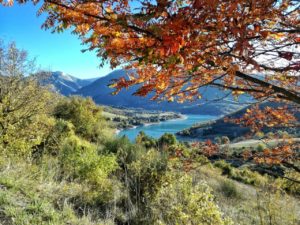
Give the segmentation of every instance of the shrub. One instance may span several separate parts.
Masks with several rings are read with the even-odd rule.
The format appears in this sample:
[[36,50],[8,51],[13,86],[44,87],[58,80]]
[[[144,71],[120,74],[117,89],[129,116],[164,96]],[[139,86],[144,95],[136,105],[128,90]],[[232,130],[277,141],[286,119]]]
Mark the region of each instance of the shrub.
[[[300,187],[299,183],[295,182],[300,180],[300,175],[298,172],[291,170],[289,172],[289,170],[285,172],[285,177],[287,177],[293,179],[293,180],[291,180],[283,178],[277,178],[275,181],[276,186],[284,190],[288,193],[298,196],[300,196]],[[296,181],[293,181],[294,179]]]
[[273,224],[277,225],[281,224],[288,225],[295,225],[300,223],[299,215],[297,218],[297,204],[300,202],[296,202],[296,206],[294,201],[291,197],[286,194],[279,192],[281,191],[276,191],[269,189],[261,190],[257,192],[255,210],[257,214],[257,219],[260,224]]
[[111,155],[99,155],[96,146],[75,136],[70,136],[72,137],[67,138],[63,144],[61,150],[59,157],[60,159],[61,173],[64,178],[73,181],[79,180],[81,182],[86,182],[89,188],[85,196],[88,201],[97,201],[104,202],[108,201],[113,200],[113,182],[109,179],[109,175],[117,169],[118,165],[115,156]]
[[222,182],[221,180],[220,186],[220,190],[224,195],[225,196],[229,198],[238,198],[240,197],[240,193],[238,191],[235,183],[229,180],[223,180]]
[[168,174],[165,178],[164,183],[153,200],[151,207],[153,214],[153,224],[160,224],[164,225],[171,224],[199,224],[206,225],[216,224],[220,225],[225,224],[233,224],[229,219],[224,220],[218,207],[213,200],[213,196],[209,187],[203,183],[193,184],[192,178],[190,176],[183,174]]
[[254,137],[258,139],[260,139],[264,137],[266,135],[261,131],[259,131],[255,133]]
[[149,148],[153,148],[157,147],[157,143],[155,139],[146,135],[143,131],[140,131],[136,138],[135,142],[138,144],[142,144],[144,146],[149,149]]
[[216,138],[215,136],[215,140],[214,138],[215,143],[220,144],[222,144],[222,140],[221,137],[217,136]]
[[160,147],[161,146],[169,146],[173,145],[177,143],[177,140],[174,134],[166,133],[160,137],[158,141]]
[[55,119],[55,124],[52,129],[48,137],[46,138],[45,143],[45,148],[47,151],[47,153],[49,153],[53,155],[57,155],[62,144],[65,139],[73,135],[74,135],[74,125],[71,123],[67,121],[60,119],[56,120]]
[[62,172],[67,176],[73,179],[79,178],[84,180],[86,179],[93,183],[97,183],[100,184],[103,179],[107,178],[108,175],[117,169],[117,165],[115,156],[110,155],[99,155],[97,151],[97,147],[94,145],[75,136],[70,136],[72,137],[67,138],[63,144],[60,154],[60,160]]
[[123,167],[135,161],[145,154],[147,150],[144,146],[137,144],[131,143],[129,139],[125,136],[110,141],[105,144],[105,148],[103,150],[104,153],[111,153],[115,155],[120,166]]
[[75,133],[85,139],[89,141],[98,143],[102,143],[112,138],[113,132],[109,124],[106,120],[102,115],[102,109],[94,103],[92,99],[88,98],[82,98],[77,96],[67,99],[63,99],[56,107],[54,111],[55,117],[61,119],[71,122],[74,126]]
[[267,147],[264,143],[259,143],[257,147],[256,148],[257,151],[260,152],[264,151]]
[[223,160],[221,160],[214,163],[214,166],[221,169],[223,175],[227,175],[230,178],[237,181],[256,186],[260,186],[263,185],[268,182],[268,181],[267,177],[263,176],[256,172],[254,172],[246,168],[239,169],[237,168],[232,167],[229,163],[227,163]]
[[218,160],[220,161],[216,161],[214,164],[214,166],[221,169],[222,170],[222,174],[225,175],[231,176],[233,173],[233,167],[229,164],[227,163],[223,160]]

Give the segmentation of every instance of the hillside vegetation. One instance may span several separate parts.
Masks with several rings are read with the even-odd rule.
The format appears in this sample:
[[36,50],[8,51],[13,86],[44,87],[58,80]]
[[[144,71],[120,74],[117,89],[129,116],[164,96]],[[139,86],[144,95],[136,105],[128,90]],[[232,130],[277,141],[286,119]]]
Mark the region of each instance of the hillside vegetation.
[[[11,225],[47,225],[75,224],[82,225],[137,224],[182,225],[220,225],[224,224],[294,225],[299,224],[299,192],[299,184],[286,179],[272,177],[254,172],[245,167],[235,168],[223,161],[211,162],[201,154],[203,149],[178,142],[174,135],[166,134],[156,140],[141,133],[137,137],[135,143],[131,143],[126,137],[119,138],[114,135],[113,125],[103,116],[102,109],[89,98],[73,97],[68,98],[59,96],[40,86],[33,75],[25,78],[16,66],[0,67],[0,134],[0,224]],[[12,45],[6,54],[13,52],[23,68],[27,62],[19,59],[22,53]],[[299,174],[292,171],[284,171],[289,176],[299,181]]]
[[[242,178],[237,179],[233,176],[224,176],[222,172],[227,165],[212,164],[195,149],[180,144],[173,135],[165,135],[158,140],[148,137],[141,133],[134,144],[125,138],[116,138],[110,125],[101,114],[101,108],[95,105],[91,99],[73,98],[59,98],[55,101],[51,97],[51,104],[43,105],[44,109],[37,110],[34,116],[28,119],[36,123],[26,123],[26,118],[19,125],[9,124],[12,130],[17,130],[18,134],[11,132],[1,137],[0,184],[0,206],[1,210],[0,221],[4,224],[267,224],[298,224],[299,202],[296,197],[289,196],[284,190],[286,181],[265,176],[247,170],[231,169]],[[299,189],[287,190],[292,194],[299,194]],[[35,101],[41,105],[46,99]],[[4,117],[1,121],[9,122]],[[19,116],[12,113],[11,117]]]

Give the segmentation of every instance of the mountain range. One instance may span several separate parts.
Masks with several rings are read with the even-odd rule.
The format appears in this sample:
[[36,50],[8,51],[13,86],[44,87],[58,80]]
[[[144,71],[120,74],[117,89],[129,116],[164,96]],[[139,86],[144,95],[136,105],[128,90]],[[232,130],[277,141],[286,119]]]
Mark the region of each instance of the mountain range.
[[[179,112],[185,114],[195,114],[218,115],[224,115],[235,111],[245,106],[235,101],[234,97],[227,92],[214,87],[207,87],[200,89],[201,93],[203,94],[203,98],[194,102],[186,102],[181,104],[176,102],[159,102],[150,100],[150,97],[144,97],[134,96],[133,94],[138,88],[138,86],[132,87],[126,90],[121,90],[119,94],[115,95],[112,95],[113,89],[109,88],[109,85],[113,79],[117,79],[123,76],[126,77],[127,71],[123,70],[115,70],[107,75],[96,79],[79,79],[70,75],[65,74],[61,72],[53,72],[43,83],[50,85],[57,91],[64,95],[79,95],[85,97],[91,97],[97,104],[128,108],[139,108],[147,110],[155,110]],[[242,96],[239,101],[246,102],[251,98],[246,96]]]
[[40,81],[43,85],[50,85],[50,86],[53,90],[58,92],[66,96],[73,94],[77,91],[83,87],[88,85],[94,82],[98,78],[86,79],[80,79],[60,71],[56,71],[46,75],[41,78]]

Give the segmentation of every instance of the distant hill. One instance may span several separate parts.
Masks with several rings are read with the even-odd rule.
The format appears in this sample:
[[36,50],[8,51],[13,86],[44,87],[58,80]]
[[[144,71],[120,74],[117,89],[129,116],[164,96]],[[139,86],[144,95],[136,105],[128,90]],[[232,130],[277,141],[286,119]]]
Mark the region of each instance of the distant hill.
[[[243,127],[238,124],[234,123],[226,122],[224,121],[225,117],[221,118],[214,120],[197,124],[191,127],[181,131],[176,134],[180,136],[188,138],[207,139],[212,139],[212,140],[216,137],[226,136],[233,140],[237,138],[245,136],[247,134],[249,134],[250,130],[248,127]],[[284,130],[290,133],[300,133],[294,128],[269,128],[265,127],[261,130],[265,133],[270,132],[275,132],[279,130]],[[250,107],[246,107],[242,109],[230,114],[226,116],[228,118],[234,119],[241,118],[246,112],[246,110]],[[283,105],[279,103],[264,102],[258,106],[262,109],[267,106],[276,108]],[[300,122],[300,112],[295,114],[296,119]]]
[[[104,77],[102,77],[78,90],[75,94],[87,97],[88,96],[92,97],[96,103],[110,106],[132,108],[142,108],[148,110],[153,110],[174,111],[186,114],[197,114],[220,115],[224,115],[235,111],[241,108],[243,105],[236,103],[231,95],[227,96],[228,93],[213,87],[208,87],[201,89],[201,93],[203,93],[203,99],[193,102],[188,102],[181,104],[174,102],[159,102],[150,100],[150,96],[146,97],[132,96],[138,87],[132,87],[127,90],[123,90],[117,95],[111,95],[113,89],[109,88],[108,85],[112,79],[117,79],[123,76],[126,76],[126,70],[116,70]],[[248,101],[250,97],[242,97],[242,101]],[[222,99],[218,101],[211,101],[215,99]]]
[[44,85],[50,85],[53,89],[55,91],[67,96],[72,94],[79,90],[81,88],[94,82],[97,78],[91,79],[80,79],[70,75],[64,73],[59,71],[55,71],[57,72],[52,72],[49,74],[40,77],[40,82]]

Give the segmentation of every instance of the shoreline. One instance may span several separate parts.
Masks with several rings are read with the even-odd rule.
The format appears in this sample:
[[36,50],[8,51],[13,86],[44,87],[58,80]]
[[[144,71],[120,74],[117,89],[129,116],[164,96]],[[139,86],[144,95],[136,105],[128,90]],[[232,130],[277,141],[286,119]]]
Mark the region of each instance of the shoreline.
[[115,131],[115,135],[117,135],[121,132],[125,130],[137,129],[135,128],[140,127],[144,127],[145,125],[145,127],[153,125],[156,125],[161,123],[170,121],[185,120],[189,117],[188,116],[183,114],[180,114],[180,117],[178,118],[171,119],[163,121],[161,121],[153,123],[144,123],[143,125],[135,126],[134,126],[130,128],[120,129],[116,129]]

